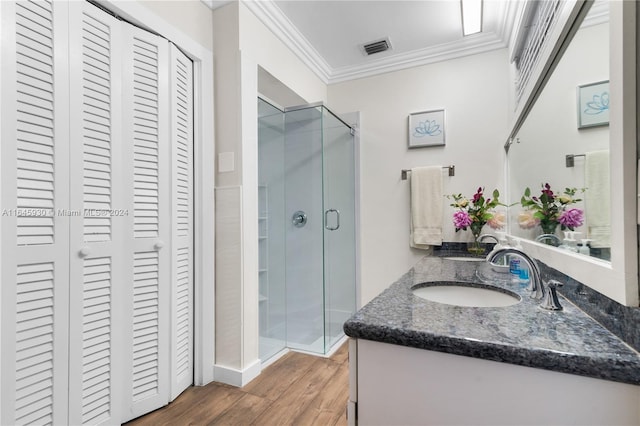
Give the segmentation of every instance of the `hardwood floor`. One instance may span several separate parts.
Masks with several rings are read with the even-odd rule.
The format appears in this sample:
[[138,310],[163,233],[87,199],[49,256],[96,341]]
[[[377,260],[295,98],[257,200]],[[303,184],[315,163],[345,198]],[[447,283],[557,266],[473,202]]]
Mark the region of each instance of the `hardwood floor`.
[[215,382],[203,387],[190,387],[169,405],[130,422],[127,426],[168,425],[176,426],[187,425],[340,425],[346,425],[346,406],[348,398],[348,343],[346,342],[329,359],[294,352],[290,352],[268,367],[254,380],[243,388],[238,388]]

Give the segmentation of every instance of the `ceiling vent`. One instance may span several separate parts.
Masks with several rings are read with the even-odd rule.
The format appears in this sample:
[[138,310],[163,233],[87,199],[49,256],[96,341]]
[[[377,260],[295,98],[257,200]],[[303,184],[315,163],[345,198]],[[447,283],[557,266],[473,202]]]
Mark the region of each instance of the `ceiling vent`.
[[385,37],[385,39],[374,41],[363,45],[364,52],[368,55],[379,53],[391,49],[391,45],[389,39]]

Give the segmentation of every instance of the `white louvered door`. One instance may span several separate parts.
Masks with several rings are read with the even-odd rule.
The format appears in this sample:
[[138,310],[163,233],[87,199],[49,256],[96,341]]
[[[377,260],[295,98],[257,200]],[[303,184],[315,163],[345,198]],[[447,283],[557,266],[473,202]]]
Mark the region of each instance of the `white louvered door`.
[[68,423],[66,397],[68,379],[68,300],[69,280],[68,257],[68,219],[55,214],[56,208],[67,208],[68,166],[68,83],[65,27],[67,23],[66,3],[41,1],[37,2],[0,2],[2,55],[0,60],[1,142],[0,148],[1,188],[1,301],[0,402],[0,424],[63,424]]
[[121,162],[123,145],[120,111],[122,89],[121,84],[120,22],[86,2],[70,2],[69,44],[71,89],[70,94],[70,212],[80,212],[79,217],[70,217],[70,340],[69,419],[71,424],[112,424],[120,421],[119,381],[124,374],[120,366],[121,336],[123,313],[121,302],[123,298],[124,255],[125,217],[116,213],[125,210],[122,166]]
[[171,276],[170,159],[169,130],[168,41],[127,24],[123,29],[124,41],[123,55],[124,61],[123,86],[124,137],[126,148],[123,164],[127,172],[129,221],[125,254],[128,263],[125,283],[127,307],[126,360],[126,375],[129,380],[122,392],[125,396],[124,422],[169,403],[170,351],[170,294]]
[[193,382],[193,217],[193,62],[171,43],[170,50],[171,115],[172,203],[172,298],[172,310],[171,321],[172,325],[171,360],[171,399],[174,399]]
[[166,40],[116,19],[85,1],[0,1],[0,137],[0,279],[0,343],[0,424],[119,424],[165,405],[193,382],[193,194],[193,74],[191,61]]

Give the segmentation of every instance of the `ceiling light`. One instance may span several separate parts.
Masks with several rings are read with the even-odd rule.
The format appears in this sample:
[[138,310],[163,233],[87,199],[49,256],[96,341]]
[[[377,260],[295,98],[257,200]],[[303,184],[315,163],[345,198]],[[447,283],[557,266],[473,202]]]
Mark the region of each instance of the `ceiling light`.
[[461,0],[462,23],[463,29],[463,35],[466,36],[477,33],[482,32],[482,0]]

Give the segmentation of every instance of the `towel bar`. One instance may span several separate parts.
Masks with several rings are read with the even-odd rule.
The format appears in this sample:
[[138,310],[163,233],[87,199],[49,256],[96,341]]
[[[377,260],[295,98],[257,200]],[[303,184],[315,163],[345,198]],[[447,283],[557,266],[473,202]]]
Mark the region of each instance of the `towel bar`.
[[587,155],[583,154],[567,154],[565,157],[565,163],[566,167],[574,167],[574,158],[577,157],[584,157]]
[[[455,165],[450,165],[448,166],[444,166],[441,168],[449,170],[448,171],[448,176],[455,176]],[[408,174],[412,171],[409,169],[402,169],[401,172],[401,180],[407,180]]]

